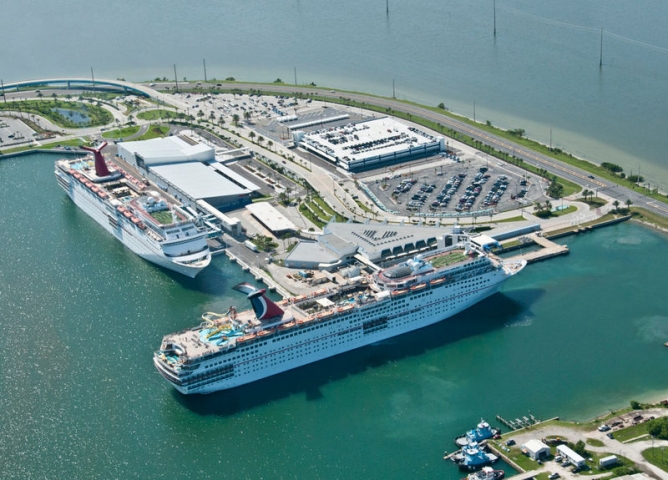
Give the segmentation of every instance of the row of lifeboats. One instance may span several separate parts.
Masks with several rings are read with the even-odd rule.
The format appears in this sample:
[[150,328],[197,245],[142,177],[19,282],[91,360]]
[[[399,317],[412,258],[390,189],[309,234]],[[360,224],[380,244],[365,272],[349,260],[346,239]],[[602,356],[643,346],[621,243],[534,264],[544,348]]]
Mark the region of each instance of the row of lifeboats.
[[432,287],[442,284],[446,279],[445,277],[441,277],[432,280],[428,282],[423,282],[419,284],[412,286],[408,289],[398,289],[391,292],[393,297],[396,297],[404,295],[409,292],[409,291],[413,293],[422,290],[428,286],[428,285]]
[[83,175],[76,170],[71,169],[70,171],[71,175],[87,188],[90,190],[102,199],[108,198],[108,193],[101,188],[96,185]]
[[[332,309],[294,321],[294,320],[278,326],[277,331],[283,331],[288,330],[297,326],[303,326],[313,321],[320,321],[330,317],[330,316],[344,313],[354,308],[354,305],[350,304],[345,306]],[[275,333],[276,329],[271,329],[267,330],[262,330],[256,333],[245,335],[237,339],[237,343],[241,343],[256,339],[257,338],[262,338]]]
[[136,178],[126,171],[118,166],[114,163],[110,161],[106,162],[114,169],[119,172],[130,182],[139,190],[144,190],[146,187],[145,183],[136,179]]
[[145,230],[146,228],[145,224],[138,218],[137,217],[133,215],[133,213],[123,206],[122,205],[117,207],[117,209],[123,216],[129,220],[140,229]]

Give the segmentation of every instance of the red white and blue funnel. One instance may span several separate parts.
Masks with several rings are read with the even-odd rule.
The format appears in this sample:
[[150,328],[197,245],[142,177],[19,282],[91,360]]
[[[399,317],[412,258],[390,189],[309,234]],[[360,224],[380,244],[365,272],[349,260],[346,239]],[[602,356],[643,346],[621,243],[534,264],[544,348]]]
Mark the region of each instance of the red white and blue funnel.
[[233,288],[238,291],[247,294],[247,297],[251,303],[257,319],[260,320],[264,320],[276,317],[282,316],[284,312],[279,306],[265,296],[266,289],[258,289],[252,285],[246,282],[237,285]]

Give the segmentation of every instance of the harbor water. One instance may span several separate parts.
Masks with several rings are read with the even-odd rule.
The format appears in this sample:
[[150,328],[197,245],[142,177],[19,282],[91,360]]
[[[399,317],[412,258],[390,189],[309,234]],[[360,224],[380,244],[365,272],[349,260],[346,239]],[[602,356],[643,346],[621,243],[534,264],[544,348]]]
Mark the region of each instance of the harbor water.
[[0,330],[4,364],[0,370],[0,454],[3,479],[47,478],[152,478],[462,478],[452,463],[442,461],[443,450],[454,450],[453,438],[476,425],[482,416],[495,425],[494,415],[513,418],[531,415],[581,420],[627,405],[631,399],[642,400],[664,396],[668,330],[664,294],[668,257],[657,253],[666,249],[666,236],[628,222],[564,240],[571,249],[570,255],[531,265],[504,285],[503,291],[443,323],[227,392],[191,397],[181,396],[155,371],[151,358],[163,335],[198,323],[201,312],[247,307],[244,297],[229,288],[240,281],[255,281],[221,255],[193,281],[151,265],[127,250],[73,204],[53,179],[53,155],[36,154],[0,161],[0,230],[4,241],[0,253]]

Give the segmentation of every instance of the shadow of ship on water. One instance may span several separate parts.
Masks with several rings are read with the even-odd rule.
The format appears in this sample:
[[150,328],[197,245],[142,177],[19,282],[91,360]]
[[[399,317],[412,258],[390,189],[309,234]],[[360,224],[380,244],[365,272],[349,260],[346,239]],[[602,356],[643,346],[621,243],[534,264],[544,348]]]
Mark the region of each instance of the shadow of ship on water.
[[419,355],[472,336],[486,333],[512,323],[518,318],[530,315],[527,305],[531,305],[543,292],[537,289],[513,290],[512,297],[523,299],[518,301],[505,294],[497,294],[446,320],[427,327],[331,357],[248,384],[231,389],[204,395],[182,395],[173,388],[172,393],[176,401],[197,414],[227,416],[237,414],[295,394],[305,394],[308,400],[317,400],[323,397],[321,389],[326,384],[382,366],[388,363]]

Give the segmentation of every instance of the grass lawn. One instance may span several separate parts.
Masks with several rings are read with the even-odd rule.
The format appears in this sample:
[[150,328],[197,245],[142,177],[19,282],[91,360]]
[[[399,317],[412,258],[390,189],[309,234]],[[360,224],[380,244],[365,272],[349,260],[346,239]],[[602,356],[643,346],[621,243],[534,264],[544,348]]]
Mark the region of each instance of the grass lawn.
[[159,109],[154,110],[150,110],[141,112],[137,114],[137,118],[145,120],[152,120],[167,119],[178,118],[178,114],[171,110]]
[[140,129],[140,126],[128,126],[120,129],[108,131],[101,135],[105,138],[113,139],[129,137],[138,133]]
[[664,471],[668,472],[668,451],[666,451],[666,447],[654,447],[644,450],[642,453],[643,457],[649,462],[654,465],[660,468]]
[[147,140],[155,138],[162,138],[168,135],[170,128],[167,126],[156,125],[152,125],[146,133],[140,137],[135,140]]
[[619,441],[622,442],[644,435],[648,433],[647,424],[641,422],[640,424],[628,427],[614,432],[614,438]]
[[588,438],[586,441],[586,444],[589,445],[597,447],[603,447],[604,445],[604,444],[601,440]]

